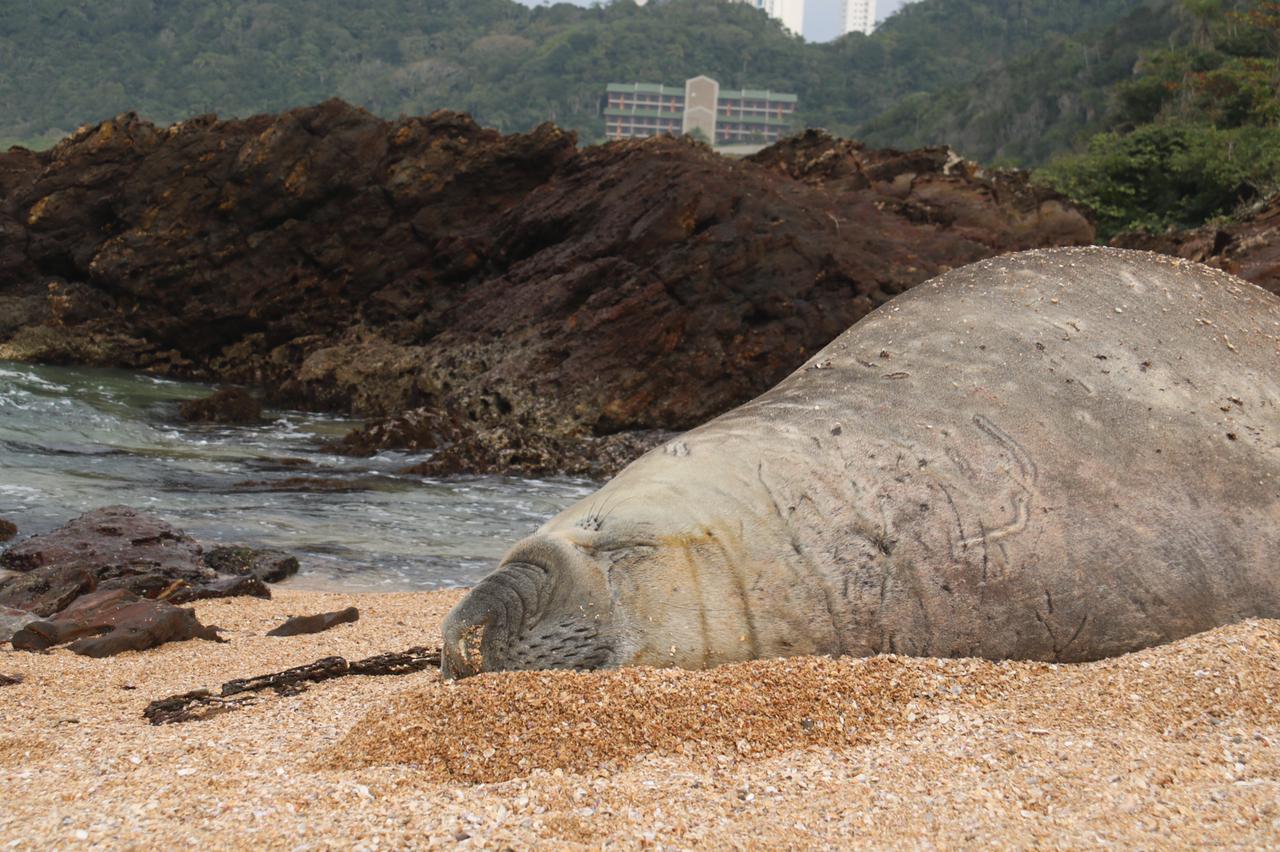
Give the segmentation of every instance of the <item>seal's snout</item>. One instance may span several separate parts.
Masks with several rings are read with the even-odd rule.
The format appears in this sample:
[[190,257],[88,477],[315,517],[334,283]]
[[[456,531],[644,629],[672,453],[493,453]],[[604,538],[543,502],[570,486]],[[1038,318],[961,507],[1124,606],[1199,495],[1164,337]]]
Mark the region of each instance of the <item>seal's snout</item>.
[[509,563],[484,579],[450,613],[444,622],[442,669],[445,677],[462,678],[485,671],[506,668],[503,662],[512,639],[521,633],[528,621],[538,617],[549,580],[545,569],[525,563]]
[[572,563],[552,547],[537,551],[541,557],[536,561],[510,561],[484,579],[448,614],[443,627],[442,673],[448,678],[459,678],[490,671],[559,668],[598,668],[612,661],[610,632],[605,628],[608,618],[603,606],[603,580],[599,573]]

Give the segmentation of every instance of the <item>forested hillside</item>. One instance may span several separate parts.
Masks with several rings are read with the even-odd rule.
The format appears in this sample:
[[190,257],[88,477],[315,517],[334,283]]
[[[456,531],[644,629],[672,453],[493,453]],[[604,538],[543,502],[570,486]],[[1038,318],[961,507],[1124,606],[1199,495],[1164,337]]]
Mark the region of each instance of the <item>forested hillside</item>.
[[1273,0],[1181,0],[1178,7],[1188,24],[1187,38],[1163,49],[1144,53],[1133,74],[1110,89],[1106,111],[1099,123],[1107,130],[1090,138],[1083,152],[1058,155],[1041,174],[1048,183],[1091,207],[1097,215],[1100,235],[1107,236],[1126,229],[1161,230],[1170,226],[1193,226],[1216,218],[1247,212],[1249,206],[1280,193],[1280,3]]
[[1189,38],[1190,27],[1178,0],[1144,0],[1121,18],[1102,27],[1083,29],[1072,36],[1053,33],[1034,51],[1015,56],[979,72],[975,77],[946,81],[942,87],[913,93],[859,128],[860,137],[871,143],[908,147],[947,143],[974,159],[988,163],[1038,164],[1079,144],[1086,137],[1107,127],[1112,87],[1131,78],[1143,55]]
[[802,99],[801,121],[845,134],[905,100],[953,86],[1013,58],[1103,27],[1141,6],[1144,0],[920,0],[893,17],[872,36],[852,35],[830,44],[805,44],[755,8],[719,0],[669,0],[639,7],[629,0],[589,9],[564,4],[531,9],[509,0],[258,0],[28,0],[6,4],[0,19],[0,143],[47,144],[85,123],[131,109],[162,123],[208,112],[239,116],[315,102],[337,95],[382,115],[423,114],[444,107],[470,112],[483,124],[514,132],[550,119],[594,142],[603,134],[597,107],[604,83],[616,80],[678,81],[703,72],[731,87],[764,87],[797,92]]

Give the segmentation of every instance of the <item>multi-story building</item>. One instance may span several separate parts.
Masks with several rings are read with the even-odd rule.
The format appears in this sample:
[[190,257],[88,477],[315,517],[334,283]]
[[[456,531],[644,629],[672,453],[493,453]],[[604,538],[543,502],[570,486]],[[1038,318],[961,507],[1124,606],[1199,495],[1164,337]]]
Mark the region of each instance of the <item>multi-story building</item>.
[[704,75],[687,80],[683,88],[641,83],[608,84],[603,110],[607,137],[612,140],[643,137],[662,134],[678,135],[685,134],[698,135],[714,145],[769,144],[791,131],[798,99],[795,95],[764,90],[721,90],[717,81]]
[[745,2],[765,11],[770,16],[780,21],[784,27],[797,35],[804,35],[805,0],[736,0],[740,2]]
[[876,19],[876,0],[843,0],[843,26],[842,33],[860,32],[869,35],[874,31]]

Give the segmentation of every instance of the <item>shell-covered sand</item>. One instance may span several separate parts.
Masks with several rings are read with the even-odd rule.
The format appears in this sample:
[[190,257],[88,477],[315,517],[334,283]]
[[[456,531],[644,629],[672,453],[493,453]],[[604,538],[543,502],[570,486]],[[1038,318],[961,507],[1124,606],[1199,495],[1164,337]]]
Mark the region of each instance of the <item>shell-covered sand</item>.
[[[1258,847],[1280,845],[1280,621],[1252,621],[1116,660],[1079,666],[878,658],[866,660],[808,658],[741,664],[703,673],[648,670],[488,675],[447,685],[433,672],[386,678],[346,677],[199,722],[153,727],[141,715],[152,699],[338,655],[354,659],[436,642],[440,620],[459,594],[338,595],[279,590],[274,601],[234,599],[198,603],[200,619],[224,628],[229,644],[189,642],[100,662],[59,651],[44,655],[0,651],[0,675],[20,675],[23,683],[0,687],[0,849],[90,846],[308,848],[467,844],[500,847],[587,845],[711,847],[1136,845],[1153,848],[1221,843]],[[362,620],[313,637],[269,638],[262,635],[289,615],[333,610],[358,605]]]

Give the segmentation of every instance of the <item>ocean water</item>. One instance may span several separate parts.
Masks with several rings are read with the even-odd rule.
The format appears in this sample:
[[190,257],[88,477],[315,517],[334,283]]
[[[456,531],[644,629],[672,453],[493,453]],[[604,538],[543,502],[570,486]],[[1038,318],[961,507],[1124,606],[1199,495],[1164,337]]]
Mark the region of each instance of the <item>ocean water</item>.
[[[298,557],[303,567],[291,586],[362,591],[399,591],[470,585],[494,567],[506,548],[597,486],[584,480],[492,477],[428,480],[399,472],[425,456],[386,452],[372,458],[349,458],[320,451],[320,444],[360,424],[339,417],[291,411],[267,411],[264,425],[245,427],[191,425],[177,419],[180,402],[209,394],[210,387],[117,370],[36,366],[0,361],[0,516],[18,524],[21,538],[52,529],[90,509],[119,503],[154,512],[206,544],[239,544],[285,549]],[[341,480],[343,491],[305,491],[289,481],[299,479]]]

